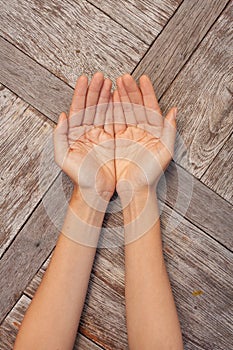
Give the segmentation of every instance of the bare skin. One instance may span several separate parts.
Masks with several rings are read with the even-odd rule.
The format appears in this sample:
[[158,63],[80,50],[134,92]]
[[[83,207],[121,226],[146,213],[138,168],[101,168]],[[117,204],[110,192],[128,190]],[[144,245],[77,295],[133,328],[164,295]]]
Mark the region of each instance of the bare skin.
[[[71,118],[75,115],[80,117],[80,111],[87,106],[100,106],[110,99],[111,82],[105,79],[101,73],[96,73],[88,87],[87,77],[82,77],[78,79],[68,119],[64,112],[59,119],[58,125],[54,133],[55,153],[55,158],[58,163],[74,182],[74,191],[70,203],[64,225],[48,268],[38,289],[27,311],[21,326],[13,350],[61,350],[72,350],[85,298],[96,248],[95,244],[89,244],[88,239],[85,244],[80,244],[78,238],[84,236],[83,227],[78,220],[74,220],[75,216],[81,218],[94,231],[89,234],[94,234],[95,240],[91,242],[97,244],[105,210],[100,199],[100,195],[97,196],[93,186],[97,186],[98,190],[104,197],[106,205],[110,199],[115,187],[115,178],[114,161],[108,163],[108,167],[103,166],[101,175],[97,180],[97,184],[89,184],[83,176],[81,183],[77,182],[77,173],[88,151],[97,145],[94,155],[96,162],[88,161],[89,171],[96,171],[96,163],[101,164],[106,151],[102,141],[106,139],[113,139],[109,132],[104,130],[105,119],[101,126],[97,119],[98,128],[92,125],[98,117],[97,113],[87,114],[85,118],[92,118],[90,134],[81,132],[80,138],[74,139],[74,133],[80,128],[87,128],[85,119]],[[72,224],[78,236],[71,240],[65,235]],[[87,204],[85,196],[86,191],[92,191],[93,195],[89,197],[93,202]],[[102,118],[106,118],[107,114],[106,109],[102,114]],[[90,139],[95,131],[95,143]],[[99,211],[92,208],[99,206],[103,209]],[[108,147],[108,153],[114,150]],[[71,139],[71,147],[68,146]]]
[[163,258],[157,201],[155,191],[159,179],[172,157],[176,130],[175,116],[176,112],[175,107],[163,118],[149,78],[142,76],[139,87],[129,74],[117,79],[117,90],[113,95],[113,106],[111,92],[111,81],[104,78],[103,73],[96,73],[89,85],[86,76],[80,77],[77,82],[69,114],[62,113],[54,133],[55,161],[72,180],[74,184],[74,190],[70,202],[65,221],[49,266],[28,310],[23,321],[14,346],[14,350],[48,350],[72,350],[85,298],[100,231],[107,204],[116,188],[122,202],[125,227],[126,301],[127,329],[130,349],[157,350],[183,350],[180,328],[175,306]]
[[[118,89],[114,94],[114,103],[122,102],[123,113],[120,118],[120,122],[115,130],[115,149],[116,159],[115,159],[117,191],[124,206],[127,192],[132,192],[132,198],[129,204],[125,206],[123,212],[125,224],[131,223],[137,218],[136,225],[132,224],[125,231],[125,267],[126,271],[125,282],[126,288],[125,292],[126,302],[127,328],[130,349],[137,350],[169,350],[183,350],[182,340],[179,322],[163,257],[158,207],[155,191],[159,178],[171,160],[173,152],[176,130],[176,108],[172,109],[164,120],[163,118],[152,85],[148,77],[142,75],[139,88],[131,76],[127,74],[116,81]],[[122,148],[122,139],[129,143],[128,160],[124,159],[124,148]],[[130,104],[142,105],[150,109],[148,114],[148,110],[139,109]],[[153,126],[160,128],[157,133],[153,132]],[[146,205],[146,216],[142,215],[142,210]],[[136,145],[130,147],[131,142],[136,140]],[[128,106],[125,110],[124,103]],[[144,129],[143,125],[148,125]],[[146,159],[145,163],[141,159]]]
[[[111,96],[111,88],[112,84],[109,79],[104,79],[103,73],[96,73],[88,88],[88,82],[87,77],[81,76],[77,82],[69,114],[69,119],[63,112],[60,116],[59,121],[54,133],[55,151],[55,159],[57,163],[72,180],[74,184],[84,191],[93,191],[96,189],[99,194],[104,193],[112,195],[115,189],[114,149],[114,136],[112,123],[110,124],[112,116],[112,111],[107,109]],[[80,172],[80,169],[89,152],[91,154],[85,167],[85,171]],[[97,179],[89,178],[87,174],[98,174]],[[96,170],[101,167],[99,172]]]

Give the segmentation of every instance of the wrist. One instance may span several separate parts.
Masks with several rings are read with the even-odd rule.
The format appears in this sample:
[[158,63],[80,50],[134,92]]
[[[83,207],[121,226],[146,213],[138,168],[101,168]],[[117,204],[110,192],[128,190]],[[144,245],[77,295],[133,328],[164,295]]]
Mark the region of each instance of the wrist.
[[101,213],[101,212],[104,214],[111,198],[113,193],[112,193],[105,191],[101,192],[103,193],[98,193],[94,191],[91,189],[83,189],[76,185],[75,184],[73,191],[70,202],[70,206],[75,210],[76,208],[81,206],[87,210],[92,210]]
[[132,195],[128,195],[128,193],[124,192],[121,193],[120,197],[123,209],[123,213],[125,234],[125,244],[130,243],[138,239],[148,232],[158,221],[160,216],[156,192],[154,188],[149,188],[146,191],[145,189],[134,191]]
[[105,212],[108,202],[103,200],[98,196],[93,196],[93,193],[89,195],[90,194],[83,193],[80,189],[75,186],[71,197],[67,211],[66,217],[63,225],[62,232],[65,236],[78,243],[85,246],[93,247],[97,247],[101,228]]
[[124,207],[132,202],[137,201],[145,201],[148,197],[153,198],[156,200],[156,187],[151,185],[136,186],[129,181],[124,179],[125,180],[121,180],[117,183],[116,190],[119,197],[123,206]]

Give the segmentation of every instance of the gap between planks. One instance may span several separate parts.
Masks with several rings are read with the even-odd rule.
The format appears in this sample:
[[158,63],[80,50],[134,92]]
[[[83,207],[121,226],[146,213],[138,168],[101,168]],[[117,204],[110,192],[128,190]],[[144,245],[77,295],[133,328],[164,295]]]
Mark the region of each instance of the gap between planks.
[[[67,109],[71,99],[73,89],[67,85],[58,78],[50,73],[45,69],[40,66],[31,59],[20,52],[5,40],[1,39],[2,41],[1,46],[10,58],[11,64],[16,68],[12,69],[16,71],[18,66],[22,65],[23,77],[19,76],[15,77],[14,74],[9,76],[8,72],[12,72],[9,65],[5,62],[2,62],[6,65],[2,72],[2,77],[5,77],[5,84],[11,80],[15,83],[15,79],[18,79],[16,85],[13,85],[18,89],[17,93],[20,95],[24,94],[25,99],[31,103],[43,114],[47,117],[56,122],[58,113],[62,110]],[[42,89],[41,81],[37,77],[43,77],[43,84],[48,88]],[[50,91],[51,93],[43,95],[43,90]],[[186,177],[188,173],[185,169],[182,176]],[[210,189],[209,193],[216,197]],[[38,93],[42,90],[42,96]],[[227,205],[225,205],[226,211],[231,209],[227,209]],[[41,101],[45,102],[41,105]],[[180,169],[178,165],[176,169]],[[192,178],[192,174],[188,176]],[[226,243],[227,239],[222,243]],[[4,54],[2,58],[6,57]],[[200,183],[202,189],[202,184]]]

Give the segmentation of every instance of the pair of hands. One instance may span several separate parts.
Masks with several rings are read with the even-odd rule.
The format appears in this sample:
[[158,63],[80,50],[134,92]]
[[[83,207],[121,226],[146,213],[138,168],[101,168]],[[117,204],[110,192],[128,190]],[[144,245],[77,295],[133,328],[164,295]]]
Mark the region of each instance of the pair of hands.
[[65,113],[61,114],[54,132],[54,145],[55,161],[72,180],[76,188],[80,189],[84,192],[93,193],[93,197],[100,196],[106,200],[110,199],[115,189],[122,198],[126,192],[141,192],[154,189],[162,173],[169,163],[173,155],[176,132],[176,108],[172,108],[164,119],[163,117],[150,80],[145,74],[140,79],[139,87],[131,75],[127,74],[117,79],[117,89],[111,94],[112,83],[110,79],[105,79],[102,73],[98,72],[93,77],[89,85],[87,76],[81,76],[77,81],[68,117]]

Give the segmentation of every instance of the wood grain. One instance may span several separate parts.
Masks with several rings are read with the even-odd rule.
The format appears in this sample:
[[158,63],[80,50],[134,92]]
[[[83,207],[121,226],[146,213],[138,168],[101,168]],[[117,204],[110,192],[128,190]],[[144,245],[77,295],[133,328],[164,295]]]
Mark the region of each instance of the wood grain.
[[[182,329],[184,337],[185,349],[218,349],[224,350],[230,348],[232,330],[233,330],[231,319],[233,315],[232,292],[232,266],[230,263],[233,254],[211,239],[206,237],[201,230],[197,229],[190,223],[185,220],[184,221],[177,215],[171,218],[172,212],[170,208],[162,217],[162,228],[164,235],[164,249],[169,273],[181,322]],[[173,230],[178,221],[180,223],[177,229]]]
[[[233,243],[232,230],[233,224],[232,205],[227,202],[197,179],[191,175],[177,164],[172,161],[163,176],[162,176],[158,186],[158,197],[162,202],[167,204],[173,211],[178,213],[199,228],[204,231],[210,236],[232,251],[233,249]],[[209,174],[213,174],[214,162],[216,161],[218,169],[215,169],[216,173],[225,173],[224,177],[219,176],[218,178],[209,176],[209,184],[214,184],[216,180],[216,188],[211,187],[218,192],[223,191],[220,193],[228,193],[228,197],[232,191],[231,161],[228,162],[228,157],[231,151],[228,147],[225,160],[226,166],[222,158],[219,161],[214,159],[213,166],[210,167]],[[229,171],[224,172],[227,166],[229,167]],[[225,147],[230,146],[230,140]],[[229,188],[229,193],[225,190]],[[163,210],[163,206],[161,204],[161,210]],[[206,183],[208,186],[208,179]]]
[[229,1],[230,0],[217,0],[213,2],[206,1],[198,0],[184,0],[181,4],[177,11],[159,36],[155,41],[150,49],[140,62],[134,71],[134,77],[138,78],[143,74],[149,75],[154,85],[158,97],[160,98],[165,91],[167,90],[171,83],[191,56],[193,52],[197,47]]
[[[174,214],[170,208],[165,206],[162,216],[163,246],[167,266],[180,318],[184,338],[185,348],[190,350],[209,349],[224,350],[230,348],[233,327],[231,322],[232,314],[232,267],[231,262],[233,254],[220,245],[178,214]],[[98,249],[97,256],[93,269],[87,297],[82,316],[80,332],[96,342],[106,349],[127,349],[126,338],[124,300],[124,292],[119,285],[118,293],[110,286],[118,284],[118,276],[113,275],[108,278],[109,285],[102,281],[99,276],[110,267],[106,263],[106,249]],[[31,297],[34,295],[46,268],[45,264],[24,292]],[[111,249],[112,253],[118,255],[118,267],[123,271],[124,267],[123,250],[116,248]],[[120,213],[114,215],[119,216]]]
[[30,0],[32,1],[23,0],[15,1],[1,0],[0,29],[1,35],[55,75],[72,86],[74,85],[78,75],[84,73],[90,76],[97,70],[103,71],[109,77],[113,78],[126,71],[131,71],[141,58],[148,48],[148,45],[96,8],[84,0],[77,1],[73,0],[65,1],[60,0],[44,1]]
[[145,0],[146,1],[138,0],[130,0],[128,1],[124,0],[120,0],[117,2],[117,6],[110,0],[87,0],[97,7],[102,11],[106,13],[117,22],[121,25],[125,27],[128,31],[136,35],[147,44],[151,44],[151,43],[157,36],[162,30],[179,5],[183,0],[163,0],[159,1]]
[[[231,264],[232,254],[226,249],[179,215],[173,212],[165,205],[162,218],[162,224],[164,235],[164,251],[167,257],[168,266],[184,331],[185,342],[189,348],[196,349],[195,344],[200,344],[204,350],[216,343],[219,349],[225,349],[229,344],[229,335],[232,330],[230,324],[231,287],[232,283]],[[92,287],[93,292],[87,302],[86,306],[88,310],[84,311],[83,332],[100,344],[107,343],[107,348],[114,349],[119,349],[126,330],[119,331],[117,320],[120,314],[116,314],[116,321],[114,316],[117,311],[123,316],[123,282],[124,260],[122,247],[99,249],[93,270],[94,281]],[[42,205],[38,206],[34,214],[28,221],[2,259],[0,286],[1,313],[4,317],[37,271],[45,257],[49,255],[54,246],[57,235],[57,231],[47,215],[45,201]],[[63,216],[62,209],[56,199],[56,184],[46,195],[53,205],[53,219]],[[119,223],[121,214],[116,207],[116,214],[108,214],[105,224],[114,230],[113,226],[114,220]],[[202,290],[205,294],[195,297],[192,293],[196,290]],[[69,183],[64,182],[64,190],[68,193],[71,189]],[[216,339],[217,331],[228,336]],[[107,311],[112,302],[114,306],[113,311],[109,315]],[[115,328],[112,338],[110,334],[110,326]],[[120,273],[114,274],[117,265]],[[37,285],[41,278],[37,276]],[[209,324],[213,325],[210,331]],[[118,206],[117,201],[114,206]],[[115,215],[115,219],[110,218]],[[114,289],[114,293],[109,292]]]
[[[231,63],[232,55],[231,44],[233,39],[232,18],[233,3],[231,2],[220,17],[187,64],[166,92],[161,101],[162,108],[166,110],[168,105],[172,106],[177,105],[179,112],[177,120],[178,124],[179,139],[177,143],[176,160],[179,164],[198,178],[202,176],[231,134],[233,129],[232,118],[233,118],[232,99],[232,95],[231,91],[233,90],[232,77],[233,69]],[[181,141],[185,143],[186,150],[180,147]]]
[[[232,135],[226,142],[223,147],[218,154],[202,177],[201,181],[221,196],[233,205],[233,173],[232,169],[233,159],[233,137]],[[233,224],[230,226],[233,227]]]
[[[52,120],[56,121],[59,114],[62,110],[68,110],[72,95],[73,89],[46,70],[5,40],[0,38],[0,58],[1,62],[0,66],[1,80],[11,88],[9,89],[15,89],[16,93]],[[177,199],[177,170],[180,177],[179,186],[183,186],[181,191],[186,198],[179,201],[179,205],[176,209],[179,213],[184,214],[187,219],[192,221],[199,227],[203,229],[228,247],[232,247],[232,237],[230,233],[232,225],[231,216],[231,207],[212,192],[210,191],[178,165],[174,168],[170,167],[167,172],[168,177],[170,169],[172,172],[169,177],[169,191],[167,191],[167,198],[160,190],[161,199],[166,200],[168,205],[173,206]],[[195,183],[193,193],[193,198],[189,205],[188,211],[186,212],[188,198],[190,189],[188,184],[194,182]]]
[[[0,314],[3,319],[9,310],[8,307],[16,302],[21,293],[38,270],[45,259],[51,252],[54,247],[56,241],[63,222],[66,211],[67,203],[65,203],[65,199],[61,200],[60,194],[64,190],[64,196],[69,198],[72,190],[72,184],[65,175],[64,180],[62,184],[63,188],[60,187],[60,180],[62,181],[61,174],[51,187],[44,197],[42,201],[35,210],[33,215],[30,217],[13,242],[1,259],[0,272],[1,277],[0,282],[2,297],[0,304]],[[119,261],[108,249],[109,241],[109,237],[106,237],[105,249],[106,253],[106,271],[101,271],[102,279],[108,281],[112,276],[116,276],[120,282],[118,285],[120,289],[115,291],[119,293],[122,291],[123,279],[124,279],[122,271],[118,269]],[[105,216],[105,225],[110,225],[109,214]],[[11,271],[11,275],[16,277],[9,279],[8,271]],[[13,293],[8,293],[9,289]],[[118,218],[115,219],[119,222]],[[113,227],[110,229],[113,231]]]
[[73,89],[61,80],[52,74],[46,69],[41,66],[32,59],[4,39],[0,37],[0,79],[2,84],[3,84],[17,95],[50,119],[54,121],[57,121],[59,114],[63,111],[68,111],[73,92]]
[[[125,306],[123,294],[119,294],[103,280],[96,275],[108,269],[105,265],[106,258],[99,252],[96,256],[102,261],[97,263],[95,261],[94,272],[91,276],[87,295],[80,322],[79,332],[95,342],[105,349],[127,349],[127,340],[125,320]],[[26,295],[32,298],[41,281],[41,279],[45,271],[43,266],[31,282],[25,292]],[[114,282],[112,281],[113,277],[108,282],[118,284],[116,276]]]
[[[21,323],[25,313],[29,305],[30,305],[31,299],[24,295],[22,296],[3,322],[0,328],[1,350],[9,350],[13,349],[13,345]],[[79,333],[78,333],[75,344],[73,350],[88,350],[92,349],[97,350],[103,349],[95,344],[85,337]]]
[[[184,214],[187,220],[170,209],[166,204],[163,208],[162,223],[164,235],[164,250],[184,334],[185,350],[231,349],[232,287],[231,254],[228,249],[232,248],[231,228],[232,207],[194,178],[193,196],[189,205],[188,181],[193,177],[180,167],[175,172],[172,167],[167,173],[169,177],[167,197],[160,188],[160,197],[179,213]],[[83,36],[81,56],[83,60],[77,58],[78,53],[74,52],[78,44],[72,42],[72,31],[76,23],[69,3],[57,9],[54,1],[44,7],[39,7],[43,2],[9,2],[4,2],[3,9],[9,17],[3,21],[5,37],[25,53],[16,48],[5,40],[1,38],[2,47],[0,57],[4,64],[1,74],[1,81],[27,101],[55,121],[59,112],[68,107],[73,90],[66,83],[73,86],[77,75],[84,69],[89,75],[97,68],[105,66],[106,72],[114,77],[126,69],[132,69],[142,55],[141,41],[133,36],[127,39],[128,31],[122,29],[120,40],[125,41],[124,48],[128,50],[120,61],[120,52],[115,53],[113,48],[109,47],[106,56],[110,63],[106,63],[104,54],[111,34],[117,41],[118,25],[95,9],[87,15],[86,11],[90,7],[83,1],[77,5],[76,14],[83,10],[84,16],[78,29]],[[124,256],[122,247],[109,248],[111,235],[104,240],[108,248],[98,250],[80,329],[82,333],[107,349],[127,349],[124,319]],[[11,309],[35,274],[35,278],[25,292],[32,297],[44,273],[46,265],[36,274],[42,263],[50,254],[55,244],[58,233],[57,229],[50,220],[43,200],[29,219],[3,257],[0,268],[0,313],[3,319]],[[207,6],[207,2],[194,1],[190,2],[185,0],[156,41],[161,52],[171,56],[156,61],[156,50],[153,45],[154,55],[148,56],[148,72],[160,85],[158,92],[159,98],[168,87],[204,36],[227,2],[223,0]],[[209,47],[206,41],[198,48],[196,58],[189,67],[194,76],[202,66],[202,73],[186,82],[185,73],[180,81],[180,73],[174,83],[178,82],[175,89],[164,96],[163,109],[170,104],[169,93],[179,98],[181,93],[186,93],[192,85],[194,92],[203,87],[200,82],[204,74],[213,86],[204,85],[204,98],[206,91],[210,91],[210,100],[214,89],[218,94],[220,102],[214,98],[218,112],[230,108],[229,95],[224,92],[226,82],[230,92],[228,62],[221,56],[228,44],[226,37],[230,30],[225,29],[230,20],[225,13],[221,18],[221,26],[218,21],[211,32]],[[217,140],[217,152],[221,149],[228,152],[226,158],[230,157],[230,150],[224,142],[228,138],[225,124],[212,124],[212,119],[208,119],[213,143]],[[51,209],[53,215],[62,221],[63,211],[55,197],[57,181],[45,197],[55,205]],[[115,232],[114,226],[122,224],[121,212],[105,215],[104,226]],[[103,17],[103,28],[114,27],[107,36],[89,37],[89,33],[94,36],[99,29],[90,29],[91,24],[96,24]],[[218,125],[223,126],[224,135],[220,147],[216,137]],[[183,106],[184,119],[179,119],[179,126],[188,133],[182,124],[183,120],[187,122],[186,105]],[[210,77],[212,70],[208,71],[208,59],[215,69],[213,78]],[[9,341],[12,345],[13,340],[10,336],[11,328],[6,328]],[[215,153],[207,157],[209,162],[218,158]],[[204,140],[199,141],[200,145],[209,143],[208,134]],[[202,96],[192,104],[200,107]],[[181,194],[181,199],[175,207],[178,190]],[[217,239],[228,248],[226,249],[208,236]],[[87,47],[89,43],[93,43],[95,54]],[[153,72],[158,63],[158,81]],[[60,19],[60,9],[65,12],[64,21]],[[137,54],[131,53],[134,42],[138,41],[133,51],[138,50]],[[219,159],[218,165],[221,174],[223,163]],[[143,59],[141,75],[147,66]],[[69,192],[70,186],[64,183],[65,191]],[[226,110],[225,117],[229,127],[229,118]],[[16,10],[24,17],[17,18]],[[81,24],[87,25],[87,34]],[[182,183],[177,187],[178,176]],[[124,45],[119,42],[118,51]],[[225,186],[221,181],[218,188]],[[199,289],[204,293],[197,296]],[[21,18],[27,18],[24,25]],[[223,57],[229,57],[227,50]],[[24,105],[20,102],[17,109]],[[217,79],[218,91],[214,79]],[[72,23],[67,22],[70,16]],[[210,60],[217,57],[214,63]],[[27,9],[32,12],[27,15]],[[196,228],[190,221],[201,229]],[[219,46],[217,51],[216,40]],[[75,66],[77,61],[80,66]],[[135,57],[132,63],[131,57]],[[52,71],[52,75],[46,68]],[[114,207],[119,205],[115,202]]]
[[0,110],[1,114],[0,127],[0,155],[1,177],[0,181],[1,193],[1,214],[0,221],[1,225],[0,244],[0,256],[9,245],[46,191],[59,172],[53,161],[53,154],[51,148],[46,151],[48,156],[41,172],[41,163],[43,151],[48,137],[52,134],[53,128],[53,124],[31,107],[1,85],[0,90]]

